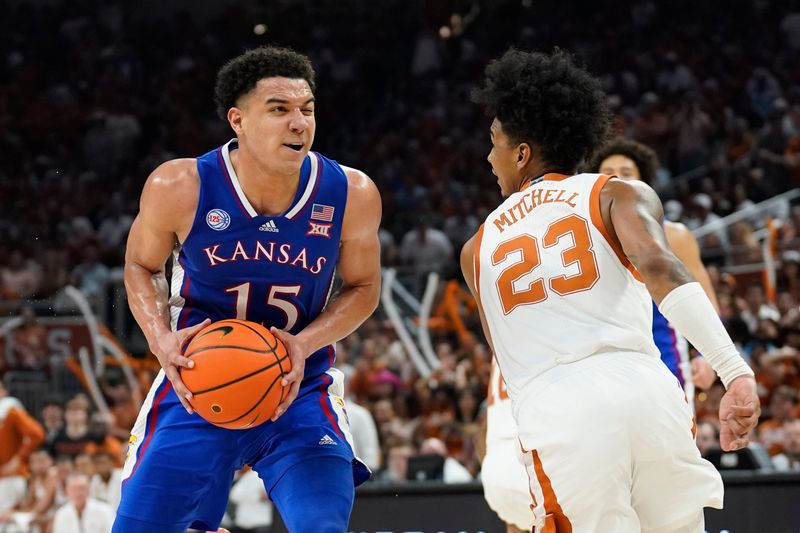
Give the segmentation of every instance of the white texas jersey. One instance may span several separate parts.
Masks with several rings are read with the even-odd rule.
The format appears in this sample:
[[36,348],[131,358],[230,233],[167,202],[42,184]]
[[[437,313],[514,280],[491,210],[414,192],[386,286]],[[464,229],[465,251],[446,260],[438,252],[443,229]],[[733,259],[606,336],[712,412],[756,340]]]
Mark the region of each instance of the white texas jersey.
[[652,338],[652,300],[638,273],[625,256],[612,242],[603,222],[600,209],[600,191],[610,177],[596,174],[563,175],[547,174],[506,199],[487,219],[479,231],[475,247],[475,283],[498,361],[512,400],[540,374],[558,364],[571,362],[602,352],[637,352],[660,357]]
[[513,417],[510,398],[502,375],[499,370],[496,360],[493,356],[487,400],[486,427],[486,438],[487,450],[494,441],[516,440],[518,435],[516,422]]

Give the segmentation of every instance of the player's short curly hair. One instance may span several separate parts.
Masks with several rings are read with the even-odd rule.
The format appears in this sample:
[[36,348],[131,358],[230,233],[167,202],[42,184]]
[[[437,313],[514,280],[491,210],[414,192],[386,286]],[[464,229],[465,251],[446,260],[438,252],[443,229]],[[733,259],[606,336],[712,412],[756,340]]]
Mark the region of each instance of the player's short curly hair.
[[592,156],[589,166],[590,172],[599,172],[601,166],[604,160],[613,155],[622,155],[632,160],[638,169],[642,181],[649,184],[653,183],[659,164],[658,157],[654,151],[648,147],[635,141],[622,137],[615,137],[599,148],[597,152]]
[[259,80],[271,77],[282,77],[307,80],[313,93],[315,89],[315,75],[312,65],[307,57],[291,49],[271,46],[265,46],[249,50],[228,62],[218,71],[216,81],[214,99],[218,116],[225,121],[229,109],[235,106],[240,97],[254,89]]
[[483,106],[490,117],[496,117],[502,125],[503,131],[516,143],[526,142],[537,147],[549,171],[572,171],[596,149],[606,137],[610,116],[605,95],[599,81],[582,68],[575,65],[569,53],[557,48],[550,54],[509,49],[502,57],[489,63],[485,70],[485,84],[472,92],[473,101]]

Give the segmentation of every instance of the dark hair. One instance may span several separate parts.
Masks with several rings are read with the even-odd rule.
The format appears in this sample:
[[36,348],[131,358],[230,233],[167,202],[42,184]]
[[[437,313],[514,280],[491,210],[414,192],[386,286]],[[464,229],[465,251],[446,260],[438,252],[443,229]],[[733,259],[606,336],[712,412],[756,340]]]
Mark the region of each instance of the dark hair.
[[218,71],[216,80],[214,97],[217,113],[222,119],[226,119],[228,110],[236,105],[239,98],[254,89],[259,80],[272,77],[281,77],[307,80],[312,92],[315,90],[314,71],[310,62],[307,57],[290,49],[270,46],[265,46],[249,50],[237,57],[229,61]]
[[489,63],[485,70],[484,85],[474,90],[472,95],[473,101],[483,106],[490,117],[496,117],[502,125],[503,131],[516,143],[526,142],[538,148],[548,171],[572,171],[597,148],[607,134],[610,116],[605,95],[602,90],[599,81],[582,68],[575,65],[569,53],[557,48],[550,54],[509,49],[503,56]]
[[593,156],[590,165],[590,172],[598,172],[604,160],[613,155],[622,155],[632,160],[638,169],[642,181],[649,184],[653,183],[659,164],[658,158],[655,152],[647,146],[632,140],[621,137],[616,137],[601,147]]

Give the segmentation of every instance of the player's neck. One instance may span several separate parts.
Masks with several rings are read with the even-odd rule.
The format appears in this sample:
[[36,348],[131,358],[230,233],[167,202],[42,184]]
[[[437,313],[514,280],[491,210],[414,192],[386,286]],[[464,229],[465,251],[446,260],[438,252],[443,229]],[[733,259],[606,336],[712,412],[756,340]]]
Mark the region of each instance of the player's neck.
[[250,156],[246,150],[237,149],[230,152],[231,162],[243,192],[257,213],[264,215],[280,215],[289,209],[295,197],[299,182],[300,171],[289,173],[281,173],[274,168],[263,164],[256,159]]

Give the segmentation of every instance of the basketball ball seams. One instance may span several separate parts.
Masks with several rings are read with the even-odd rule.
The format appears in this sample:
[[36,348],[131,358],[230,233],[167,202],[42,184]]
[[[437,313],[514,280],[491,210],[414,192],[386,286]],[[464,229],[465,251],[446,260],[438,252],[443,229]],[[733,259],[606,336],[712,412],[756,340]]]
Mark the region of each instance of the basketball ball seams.
[[[195,392],[192,392],[193,396],[197,396],[220,389],[244,380],[270,369],[277,365],[280,367],[280,363],[284,360],[288,358],[288,354],[281,359],[277,359],[273,362],[261,368],[232,380],[225,383],[220,384],[213,387]],[[230,348],[243,349],[239,347],[223,347],[226,348]],[[281,372],[281,377],[283,376],[283,372]]]
[[277,376],[272,382],[266,389],[260,398],[244,413],[233,419],[225,421],[219,422],[214,422],[215,424],[222,425],[227,425],[235,422],[245,417],[258,407],[262,403],[276,383],[277,383],[281,376]]
[[[277,348],[278,344],[277,342],[274,343],[274,346],[269,340],[269,339],[256,329],[251,326],[243,321],[235,320],[229,320],[230,322],[234,322],[252,331],[262,339],[273,351]],[[276,341],[278,340],[273,336],[270,332],[270,336]]]
[[211,345],[198,348],[189,353],[183,356],[189,358],[198,353],[210,350],[217,349],[230,349],[247,351],[267,355],[275,353],[275,349],[278,347],[267,350],[252,348],[247,347],[238,345]]

